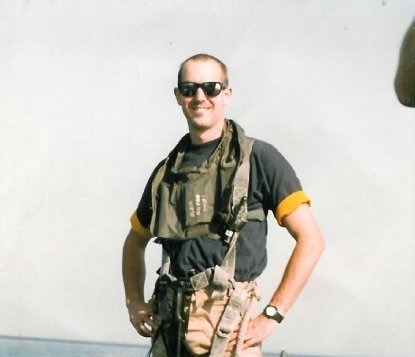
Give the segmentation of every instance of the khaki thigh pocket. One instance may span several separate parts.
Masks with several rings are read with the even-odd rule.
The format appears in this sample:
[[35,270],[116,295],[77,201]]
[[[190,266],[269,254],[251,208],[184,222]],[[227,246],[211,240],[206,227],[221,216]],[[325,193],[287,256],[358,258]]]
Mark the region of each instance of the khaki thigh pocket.
[[228,299],[215,300],[209,299],[209,291],[202,289],[196,292],[192,298],[189,320],[185,343],[188,350],[196,356],[203,356],[209,352],[215,334],[216,328],[225,308]]

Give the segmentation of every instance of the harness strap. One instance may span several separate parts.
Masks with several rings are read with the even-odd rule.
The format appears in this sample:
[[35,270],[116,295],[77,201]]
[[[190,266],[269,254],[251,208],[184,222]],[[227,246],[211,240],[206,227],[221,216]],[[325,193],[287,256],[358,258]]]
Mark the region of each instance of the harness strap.
[[225,271],[219,266],[215,266],[214,268],[210,268],[189,278],[191,285],[194,290],[202,289],[207,287],[211,287],[213,289],[211,298],[215,299],[219,299],[223,297],[229,289],[235,289],[235,282],[229,279],[229,274]]
[[234,279],[235,268],[236,260],[236,243],[237,239],[239,236],[239,232],[233,232],[231,239],[229,248],[222,262],[222,263],[221,267],[228,273],[229,279]]
[[221,299],[227,294],[229,290],[234,288],[235,281],[230,276],[228,272],[221,267],[215,267],[213,276],[211,284],[212,284],[211,289],[212,293],[211,294],[211,299]]
[[190,282],[192,286],[195,291],[206,287],[210,285],[210,280],[213,273],[213,268],[209,268],[204,271],[194,275],[195,276],[190,277]]
[[235,356],[239,356],[239,355],[242,350],[246,333],[247,332],[248,324],[254,312],[257,300],[260,298],[257,294],[256,296],[256,300],[252,299],[245,314],[242,318],[237,339],[237,342],[235,350]]
[[162,251],[162,262],[161,264],[159,276],[168,275],[169,275],[170,271],[170,257],[166,249],[163,246]]
[[[242,146],[241,154],[244,156],[240,158],[241,163],[236,172],[233,183],[232,202],[232,206],[235,207],[239,204],[242,198],[248,196],[248,191],[250,171],[250,155],[252,151],[252,148],[254,141],[252,138],[245,138]],[[243,214],[246,222],[247,214],[247,209]]]
[[[227,347],[230,335],[234,331],[240,316],[243,324],[246,325],[251,315],[246,313],[249,311],[252,312],[251,305],[252,307],[252,299],[248,301],[248,293],[254,290],[256,282],[252,281],[245,287],[238,287],[233,290],[229,298],[229,300],[224,311],[214,337],[209,357],[222,357],[224,354]],[[247,331],[245,326],[243,333],[243,334]],[[241,333],[237,338],[241,339]]]

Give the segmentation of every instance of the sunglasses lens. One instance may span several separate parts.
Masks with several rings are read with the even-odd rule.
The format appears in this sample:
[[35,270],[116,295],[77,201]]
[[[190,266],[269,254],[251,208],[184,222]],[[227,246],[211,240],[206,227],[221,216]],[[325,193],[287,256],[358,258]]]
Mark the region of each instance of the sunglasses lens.
[[217,82],[206,82],[208,83],[204,83],[201,85],[204,92],[207,96],[214,97],[218,95],[221,92],[222,88],[221,83]]
[[191,97],[195,95],[198,87],[195,83],[179,83],[178,87],[181,94],[186,97]]

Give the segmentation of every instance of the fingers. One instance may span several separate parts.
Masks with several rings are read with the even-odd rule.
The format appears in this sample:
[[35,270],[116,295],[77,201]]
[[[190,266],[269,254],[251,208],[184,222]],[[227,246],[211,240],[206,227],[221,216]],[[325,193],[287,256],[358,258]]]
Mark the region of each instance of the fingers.
[[152,337],[154,333],[157,328],[158,324],[155,317],[153,318],[152,310],[148,304],[145,304],[129,309],[130,315],[130,321],[139,334],[144,337]]
[[140,319],[136,319],[133,323],[133,325],[136,329],[139,334],[144,337],[153,337],[155,331],[157,327],[157,323],[153,320],[151,316],[144,316],[144,317]]
[[260,344],[263,340],[269,336],[275,329],[278,324],[276,321],[267,318],[262,315],[260,315],[249,322],[248,327],[244,339],[243,349]]
[[[243,341],[242,349],[244,349],[255,346],[261,343],[265,338],[269,336],[276,327],[277,324],[276,321],[268,319],[261,315],[249,321],[247,328],[243,336]],[[228,352],[232,350],[238,342],[238,335],[240,331],[240,326],[237,326],[236,328],[230,336],[229,341],[227,348]]]
[[[249,330],[244,334],[242,349],[244,349],[257,345],[260,343],[260,336],[255,335],[255,331]],[[238,342],[238,338],[239,328],[236,330],[230,335],[228,344],[227,348],[227,352],[232,352],[236,346]]]
[[139,322],[141,323],[138,323],[136,328],[138,332],[141,336],[148,337],[152,337],[153,335],[153,333],[151,327],[147,324],[143,322]]
[[236,345],[237,341],[237,336],[238,336],[237,332],[234,331],[230,336],[228,341],[227,352],[231,352],[233,350]]
[[246,335],[244,340],[243,349],[257,345],[261,342],[261,340],[258,336],[250,335]]

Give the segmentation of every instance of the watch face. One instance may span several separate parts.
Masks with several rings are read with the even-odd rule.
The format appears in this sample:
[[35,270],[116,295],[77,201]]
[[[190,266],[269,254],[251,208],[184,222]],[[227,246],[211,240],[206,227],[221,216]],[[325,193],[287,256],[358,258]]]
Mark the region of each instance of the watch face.
[[281,322],[284,318],[278,311],[278,310],[275,306],[271,305],[268,305],[263,312],[266,317],[272,319],[273,319],[279,323],[281,323]]
[[277,313],[278,312],[276,308],[273,306],[267,306],[265,311],[266,315],[270,317],[274,317]]

